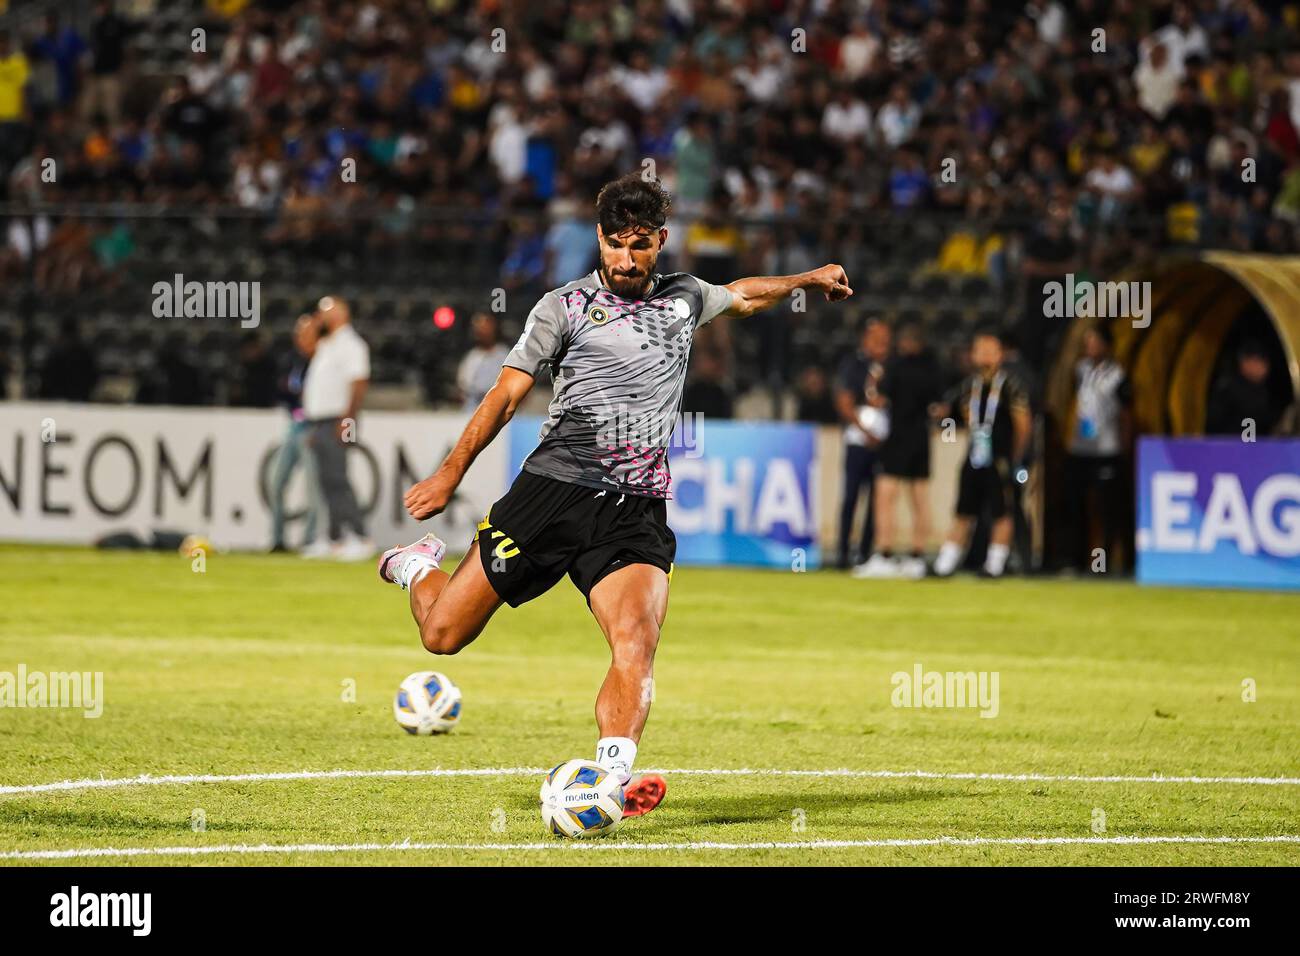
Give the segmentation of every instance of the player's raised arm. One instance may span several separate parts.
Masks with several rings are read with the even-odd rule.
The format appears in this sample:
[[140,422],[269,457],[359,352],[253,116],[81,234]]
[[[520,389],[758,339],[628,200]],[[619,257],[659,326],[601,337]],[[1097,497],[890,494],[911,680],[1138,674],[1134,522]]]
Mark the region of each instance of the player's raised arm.
[[840,301],[852,295],[844,268],[837,264],[828,264],[818,269],[796,275],[780,276],[752,277],[737,280],[724,286],[733,294],[733,303],[722,314],[734,317],[744,317],[766,309],[782,301],[799,288],[821,291],[828,301]]
[[470,466],[480,452],[489,444],[512,417],[534,383],[534,377],[526,372],[507,366],[502,368],[497,380],[481,401],[451,452],[432,476],[414,485],[406,492],[404,503],[409,515],[418,520],[427,519],[443,511]]

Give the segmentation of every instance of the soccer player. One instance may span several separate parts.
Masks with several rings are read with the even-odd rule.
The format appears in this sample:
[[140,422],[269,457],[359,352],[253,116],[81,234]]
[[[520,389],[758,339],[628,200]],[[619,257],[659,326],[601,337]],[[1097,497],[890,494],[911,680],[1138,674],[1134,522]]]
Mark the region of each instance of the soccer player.
[[508,422],[544,368],[551,369],[555,390],[539,443],[506,494],[491,506],[453,575],[439,569],[446,545],[432,534],[380,557],[379,576],[410,591],[410,606],[427,651],[453,655],[472,642],[503,602],[516,607],[545,593],[566,573],[584,596],[611,649],[612,662],[596,701],[596,762],[618,775],[625,785],[626,816],[639,816],[658,806],[666,787],[657,775],[632,780],[632,770],[651,699],[653,661],[667,607],[676,540],[665,519],[670,490],[667,445],[679,411],[692,339],[697,329],[720,315],[742,317],[772,307],[800,288],[819,291],[831,302],[852,295],[844,269],[832,264],[800,275],[744,278],[719,287],[685,273],[658,274],[654,268],[669,233],[665,225],[671,199],[658,184],[631,173],[602,187],[597,198],[598,269],[545,294],[534,306],[495,383],[436,473],[407,490],[404,505],[420,521],[441,513],[475,458]]
[[1023,460],[1031,434],[1031,419],[1027,392],[1016,378],[1003,369],[1003,344],[996,331],[983,330],[974,335],[970,354],[975,373],[961,384],[956,409],[969,430],[970,444],[959,475],[959,491],[954,524],[935,561],[934,573],[939,576],[952,576],[960,562],[976,520],[986,508],[992,522],[989,542],[981,577],[999,578],[1004,574],[1014,527],[1014,468]]

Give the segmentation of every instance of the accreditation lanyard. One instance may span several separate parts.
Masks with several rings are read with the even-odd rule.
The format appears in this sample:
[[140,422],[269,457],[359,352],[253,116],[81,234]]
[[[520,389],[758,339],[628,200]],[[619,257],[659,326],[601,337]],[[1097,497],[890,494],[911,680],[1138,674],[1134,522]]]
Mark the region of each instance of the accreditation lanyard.
[[993,461],[993,424],[995,420],[1001,391],[1007,375],[1003,372],[998,372],[990,385],[982,419],[979,413],[979,404],[983,382],[978,380],[970,395],[968,416],[971,432],[969,459],[971,466],[978,469],[988,467]]
[[1107,376],[1110,370],[1106,362],[1097,362],[1085,372],[1077,392],[1077,435],[1083,439],[1093,439],[1097,437],[1099,428],[1102,408],[1103,388],[1108,382]]

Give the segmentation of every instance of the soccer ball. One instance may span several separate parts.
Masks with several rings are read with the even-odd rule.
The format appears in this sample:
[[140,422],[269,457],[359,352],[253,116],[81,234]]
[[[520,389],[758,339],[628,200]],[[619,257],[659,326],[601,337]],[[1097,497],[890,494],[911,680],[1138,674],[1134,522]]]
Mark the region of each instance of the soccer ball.
[[867,405],[860,408],[858,412],[859,423],[871,436],[882,442],[889,437],[890,422],[888,413],[882,409]]
[[443,673],[431,671],[412,673],[400,683],[394,702],[394,715],[398,723],[409,733],[415,735],[429,735],[449,732],[457,726],[460,716],[462,697],[460,689]]
[[543,824],[553,835],[561,837],[584,838],[609,835],[617,829],[623,818],[624,789],[618,775],[590,760],[573,759],[554,768],[543,780],[540,791],[540,807]]

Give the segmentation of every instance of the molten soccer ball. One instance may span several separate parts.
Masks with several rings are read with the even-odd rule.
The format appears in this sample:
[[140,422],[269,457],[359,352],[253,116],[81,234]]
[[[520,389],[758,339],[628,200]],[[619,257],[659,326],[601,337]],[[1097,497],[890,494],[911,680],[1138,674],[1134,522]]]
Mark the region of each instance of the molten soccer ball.
[[540,791],[540,807],[543,824],[553,835],[561,837],[584,838],[609,835],[617,829],[623,818],[624,788],[616,774],[589,760],[573,759],[554,768],[543,780]]
[[410,734],[429,735],[449,732],[458,725],[461,708],[462,696],[458,687],[444,674],[432,671],[413,673],[401,682],[394,701],[394,715],[398,723]]

